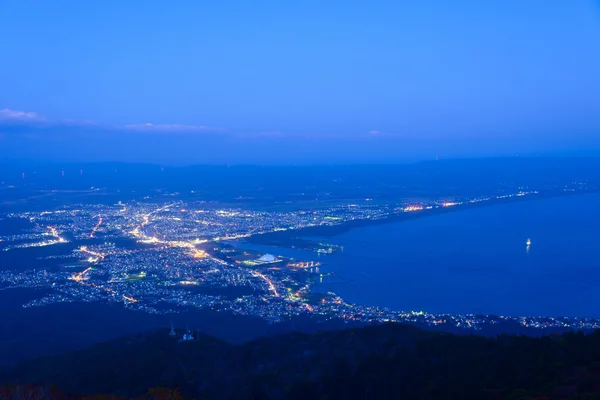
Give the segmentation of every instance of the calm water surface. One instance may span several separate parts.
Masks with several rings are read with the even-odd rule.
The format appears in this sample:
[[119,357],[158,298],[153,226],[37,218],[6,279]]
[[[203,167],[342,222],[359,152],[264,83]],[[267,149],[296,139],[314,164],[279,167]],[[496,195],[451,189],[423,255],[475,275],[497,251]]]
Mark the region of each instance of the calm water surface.
[[[351,282],[323,284],[349,301],[398,309],[453,313],[491,313],[509,315],[587,316],[600,317],[600,194],[583,195],[502,205],[356,229],[325,241],[345,246],[343,252],[321,258],[326,268]],[[284,255],[317,259],[314,253],[291,252],[285,249],[263,248]],[[532,241],[528,250],[526,242],[529,237]]]

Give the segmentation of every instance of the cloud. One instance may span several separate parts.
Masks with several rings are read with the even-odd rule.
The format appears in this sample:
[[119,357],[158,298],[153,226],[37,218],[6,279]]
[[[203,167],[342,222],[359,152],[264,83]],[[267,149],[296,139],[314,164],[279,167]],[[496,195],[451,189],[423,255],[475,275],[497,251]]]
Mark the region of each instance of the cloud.
[[123,126],[124,129],[133,131],[148,132],[213,132],[226,131],[222,128],[200,125],[194,125],[172,124],[158,124],[147,123],[143,124],[131,124]]
[[14,110],[8,108],[0,109],[0,125],[5,126],[27,128],[51,128],[55,127],[86,128],[91,128],[109,131],[149,132],[162,133],[206,132],[222,132],[227,130],[222,128],[203,125],[163,124],[154,124],[150,123],[121,125],[110,125],[87,120],[68,119],[52,120],[33,112]]
[[[26,134],[39,133],[42,128],[45,135],[63,136],[76,133],[80,135],[95,135],[99,138],[106,138],[112,134],[119,134],[139,135],[148,134],[154,137],[179,135],[218,138],[231,141],[247,141],[258,140],[264,142],[280,143],[287,142],[291,143],[312,142],[335,142],[340,141],[351,142],[365,140],[379,140],[396,137],[400,135],[373,129],[361,132],[314,132],[267,130],[263,131],[245,130],[229,130],[224,128],[206,125],[166,124],[147,123],[116,125],[77,119],[48,119],[34,112],[19,111],[6,108],[0,110],[0,127],[6,128],[3,133],[24,138]],[[218,133],[227,133],[222,135]]]
[[16,110],[12,110],[7,108],[0,110],[0,120],[6,120],[29,121],[34,121],[45,120],[45,117],[40,116],[36,113],[32,112],[28,112]]

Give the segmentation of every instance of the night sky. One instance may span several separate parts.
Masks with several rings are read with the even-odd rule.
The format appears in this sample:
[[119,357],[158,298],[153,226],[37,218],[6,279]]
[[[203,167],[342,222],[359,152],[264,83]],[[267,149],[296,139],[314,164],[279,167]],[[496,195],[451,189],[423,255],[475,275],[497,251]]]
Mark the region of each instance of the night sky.
[[346,163],[392,163],[439,158],[535,155],[600,155],[600,2],[593,0],[419,0],[328,1],[324,0],[285,1],[277,0],[162,1],[0,0],[0,161],[139,161],[178,164],[202,163],[317,164]]

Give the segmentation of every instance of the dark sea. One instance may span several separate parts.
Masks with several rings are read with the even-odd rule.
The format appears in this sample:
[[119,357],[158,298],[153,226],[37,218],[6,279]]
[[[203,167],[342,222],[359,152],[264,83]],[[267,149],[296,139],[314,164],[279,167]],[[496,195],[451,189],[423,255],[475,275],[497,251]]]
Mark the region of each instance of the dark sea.
[[350,302],[409,311],[418,310],[440,313],[476,313],[506,315],[565,316],[600,317],[600,194],[586,194],[492,206],[398,222],[364,227],[321,241],[344,246],[344,252],[319,257],[313,253],[261,246],[251,246],[256,249],[291,257],[321,260],[324,264],[322,270],[336,273],[329,284],[326,279],[319,290],[332,290]]

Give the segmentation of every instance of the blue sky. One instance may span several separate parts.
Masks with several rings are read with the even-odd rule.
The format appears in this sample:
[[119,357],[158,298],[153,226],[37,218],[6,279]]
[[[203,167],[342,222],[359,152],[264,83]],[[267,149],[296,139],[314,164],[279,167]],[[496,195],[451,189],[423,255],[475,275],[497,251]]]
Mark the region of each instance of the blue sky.
[[79,161],[148,161],[164,163],[279,163],[398,162],[435,158],[529,154],[600,154],[600,4],[595,0],[537,0],[275,1],[158,1],[0,0],[0,159]]

